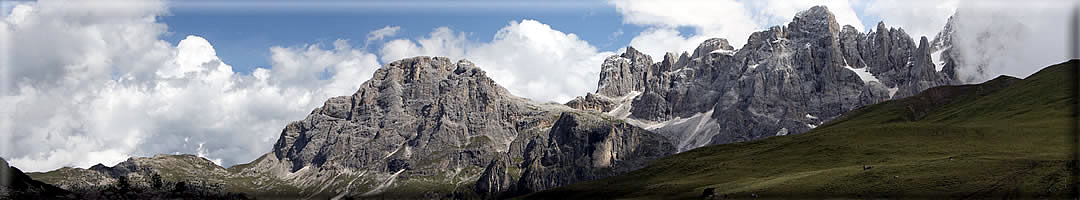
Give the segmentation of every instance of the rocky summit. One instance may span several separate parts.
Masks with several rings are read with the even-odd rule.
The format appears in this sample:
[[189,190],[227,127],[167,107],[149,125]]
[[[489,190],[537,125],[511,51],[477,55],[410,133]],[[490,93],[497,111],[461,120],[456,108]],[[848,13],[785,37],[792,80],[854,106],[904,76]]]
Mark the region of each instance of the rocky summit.
[[847,111],[863,106],[912,95],[934,86],[956,84],[954,65],[944,66],[939,57],[952,34],[947,30],[938,35],[933,46],[925,37],[916,42],[900,28],[888,28],[882,21],[873,32],[863,33],[848,25],[841,27],[831,12],[823,5],[798,13],[789,24],[753,33],[741,48],[733,48],[726,39],[717,38],[706,40],[690,53],[669,53],[659,62],[629,46],[624,53],[607,58],[603,64],[597,91],[571,101],[567,106],[603,112],[668,137],[681,152],[706,145],[756,140],[772,136],[803,133]]

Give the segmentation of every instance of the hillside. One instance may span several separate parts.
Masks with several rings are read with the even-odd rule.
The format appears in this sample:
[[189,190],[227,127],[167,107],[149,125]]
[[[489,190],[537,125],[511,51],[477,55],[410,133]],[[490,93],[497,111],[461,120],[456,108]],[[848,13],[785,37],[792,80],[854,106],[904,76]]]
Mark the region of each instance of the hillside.
[[583,182],[530,195],[525,198],[698,198],[704,196],[719,198],[780,198],[803,197],[884,198],[984,198],[992,197],[1029,198],[1058,197],[1075,193],[1076,180],[1069,180],[1071,160],[1075,159],[1075,140],[1077,67],[1080,61],[1074,60],[1048,67],[1022,80],[1009,77],[1000,77],[982,84],[936,87],[907,98],[889,101],[857,109],[804,134],[775,137],[763,140],[704,147],[657,160],[645,168],[622,175],[594,181]]
[[77,195],[52,185],[47,184],[33,179],[24,173],[20,169],[10,166],[5,159],[0,158],[0,199],[79,199]]

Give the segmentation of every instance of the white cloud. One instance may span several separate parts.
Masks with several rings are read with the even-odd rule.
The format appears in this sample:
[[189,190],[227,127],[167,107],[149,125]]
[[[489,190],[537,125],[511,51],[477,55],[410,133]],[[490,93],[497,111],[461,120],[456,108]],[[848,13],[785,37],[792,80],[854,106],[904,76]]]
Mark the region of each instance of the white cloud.
[[958,74],[962,81],[974,83],[988,80],[1002,74],[1020,77],[1025,77],[1046,66],[1064,61],[1068,58],[1068,19],[1072,8],[1076,6],[1076,1],[1033,0],[1020,3],[1013,1],[963,1],[957,0],[935,1],[926,0],[920,1],[875,0],[867,3],[864,14],[880,17],[890,26],[902,27],[915,39],[921,36],[926,36],[931,40],[945,25],[949,17],[958,12],[954,41],[954,47],[962,50]]
[[514,94],[540,101],[566,102],[576,96],[595,90],[598,79],[599,67],[605,57],[613,52],[599,52],[594,46],[572,34],[563,33],[535,20],[523,20],[519,22],[512,22],[498,31],[490,42],[471,42],[466,39],[464,33],[457,33],[446,27],[437,28],[428,36],[414,40],[402,39],[394,40],[384,44],[380,55],[383,62],[391,62],[402,58],[422,55],[431,56],[445,56],[454,59],[468,59],[487,72],[491,78]]
[[419,38],[415,40],[401,39],[393,40],[384,44],[380,51],[380,59],[385,63],[389,63],[404,58],[422,55],[437,56],[443,56],[460,59],[464,56],[466,50],[470,44],[463,33],[456,33],[448,27],[440,27],[435,29],[427,37]]
[[1069,20],[1077,3],[1047,0],[1031,0],[1020,4],[1010,1],[997,1],[961,2],[958,7],[956,36],[954,40],[954,48],[962,48],[961,61],[958,71],[960,78],[967,82],[981,82],[1003,74],[1019,77],[1025,77],[1047,66],[1065,61],[1071,57],[1068,53],[1068,39],[1076,35],[1069,35]]
[[366,39],[365,44],[365,50],[366,48],[370,42],[383,40],[384,38],[391,37],[397,34],[401,27],[397,26],[386,26],[386,27],[369,32]]
[[[732,0],[694,0],[672,1],[624,0],[611,0],[610,2],[623,17],[624,23],[648,26],[650,30],[644,31],[633,39],[630,45],[649,55],[655,60],[659,60],[667,52],[674,52],[691,51],[701,42],[709,38],[719,37],[728,39],[732,46],[739,47],[746,42],[746,38],[761,27],[752,17],[743,3]],[[680,33],[675,29],[681,27],[692,27],[697,33]],[[664,49],[653,49],[645,47],[664,47]]]
[[867,15],[877,16],[883,19],[887,26],[898,27],[902,27],[911,36],[916,40],[920,37],[925,36],[931,41],[936,35],[945,25],[948,19],[955,11],[960,2],[960,0],[876,0],[869,2],[863,13]]
[[498,31],[491,42],[481,44],[467,53],[465,57],[472,60],[480,67],[485,69],[496,82],[507,88],[514,94],[542,101],[566,102],[575,97],[595,90],[599,77],[599,69],[605,57],[614,54],[610,52],[600,52],[593,46],[573,34],[569,34],[554,30],[550,26],[534,20],[523,20],[519,22],[513,22]]
[[664,55],[668,52],[691,52],[702,42],[711,37],[704,35],[697,35],[683,36],[684,34],[675,29],[669,28],[650,28],[641,32],[630,41],[630,46],[633,46],[635,49],[644,53],[652,58],[654,62],[658,62],[662,60]]
[[839,25],[851,25],[860,31],[864,31],[864,24],[858,17],[849,0],[819,0],[801,1],[779,0],[770,0],[762,1],[758,1],[747,1],[750,10],[754,11],[754,17],[758,24],[765,26],[780,25],[785,25],[793,19],[796,13],[806,10],[814,6],[822,5],[827,7],[834,15]]
[[139,1],[135,6],[156,5],[149,7],[127,7],[114,1],[94,2],[104,4],[82,6],[50,1],[16,5],[0,24],[5,62],[0,68],[5,78],[0,81],[0,138],[4,144],[0,151],[13,165],[29,171],[43,171],[65,166],[88,167],[99,162],[110,165],[133,156],[150,156],[157,153],[176,152],[199,154],[226,165],[247,162],[270,150],[280,131],[289,121],[298,120],[331,96],[349,95],[379,67],[375,55],[351,47],[346,40],[335,41],[330,50],[314,44],[297,47],[275,47],[271,49],[272,69],[258,68],[248,75],[233,72],[231,67],[220,60],[210,42],[199,36],[189,36],[175,46],[157,38],[166,31],[165,25],[156,22],[154,17],[166,12],[162,5]]

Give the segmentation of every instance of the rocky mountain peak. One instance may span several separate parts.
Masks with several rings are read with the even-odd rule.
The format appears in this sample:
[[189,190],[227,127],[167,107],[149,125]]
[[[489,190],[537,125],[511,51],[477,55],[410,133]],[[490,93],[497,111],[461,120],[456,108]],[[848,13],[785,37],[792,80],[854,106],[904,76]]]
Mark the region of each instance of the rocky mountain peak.
[[631,47],[627,47],[624,53],[617,56],[609,56],[601,66],[600,78],[596,93],[609,97],[617,97],[625,95],[630,92],[644,89],[645,82],[645,78],[649,73],[649,68],[653,63],[651,57]]
[[[291,123],[283,130],[273,152],[276,159],[290,162],[289,171],[296,171],[307,166],[327,168],[372,168],[390,172],[405,169],[437,169],[447,166],[457,166],[465,163],[486,162],[481,155],[493,152],[504,152],[508,150],[511,142],[517,135],[515,127],[522,114],[531,112],[524,99],[510,95],[507,90],[499,86],[480,69],[466,59],[454,62],[444,57],[432,57],[420,56],[392,62],[381,68],[353,95],[331,98],[304,120]],[[443,160],[443,163],[417,165],[416,160]],[[469,156],[458,155],[462,151],[476,151]]]
[[652,58],[648,55],[641,52],[637,50],[631,46],[628,46],[625,50],[625,52],[618,56],[629,59],[632,62],[637,62],[644,61],[651,62]]
[[734,48],[729,44],[727,39],[719,38],[712,38],[704,41],[697,46],[694,51],[691,57],[696,58],[707,55],[705,54],[717,53],[730,55],[734,53]]
[[795,37],[814,36],[816,35],[825,36],[821,33],[828,33],[827,36],[834,36],[840,32],[841,28],[832,12],[830,12],[826,6],[815,6],[810,9],[798,12],[796,15],[788,25],[789,33]]

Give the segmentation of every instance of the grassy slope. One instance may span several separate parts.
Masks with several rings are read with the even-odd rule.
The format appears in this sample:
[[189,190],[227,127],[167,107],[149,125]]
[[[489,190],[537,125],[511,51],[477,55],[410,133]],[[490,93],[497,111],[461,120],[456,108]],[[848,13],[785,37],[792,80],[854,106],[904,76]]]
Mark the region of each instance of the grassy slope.
[[[706,188],[714,188],[718,196],[745,198],[755,194],[761,197],[826,197],[859,198],[886,197],[983,198],[993,196],[1020,197],[1039,197],[1069,195],[1077,180],[1069,180],[1070,170],[1066,163],[1072,158],[1073,145],[1076,117],[1076,88],[1077,60],[1052,66],[1006,88],[997,90],[985,85],[955,86],[939,90],[952,101],[928,100],[931,95],[925,92],[915,97],[868,106],[804,134],[776,137],[758,141],[712,146],[693,150],[656,161],[649,167],[620,176],[576,184],[530,195],[525,198],[698,198]],[[863,169],[865,165],[873,166],[868,170]]]

